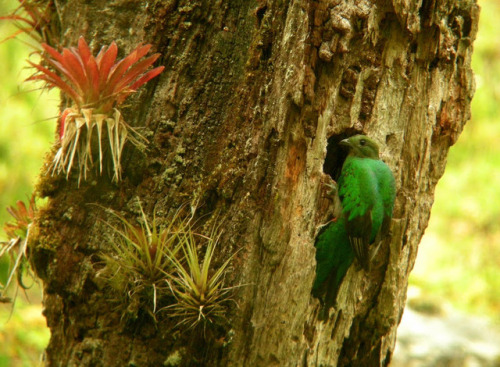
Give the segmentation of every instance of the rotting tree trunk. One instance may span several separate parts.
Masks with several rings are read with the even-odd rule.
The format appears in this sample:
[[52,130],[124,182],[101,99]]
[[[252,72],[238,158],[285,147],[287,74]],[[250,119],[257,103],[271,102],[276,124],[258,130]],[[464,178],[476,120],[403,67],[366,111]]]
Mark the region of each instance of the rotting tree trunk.
[[[32,262],[43,281],[45,313],[52,335],[46,356],[50,366],[159,366],[163,365],[250,366],[376,366],[389,364],[405,300],[408,276],[414,264],[418,244],[427,224],[435,186],[444,170],[448,148],[456,141],[468,117],[474,87],[470,61],[478,20],[478,6],[472,1],[423,0],[331,1],[112,1],[86,2],[72,0],[56,3],[54,22],[60,22],[61,44],[72,45],[83,34],[95,51],[114,40],[123,52],[142,42],[153,44],[167,70],[130,102],[124,116],[132,125],[145,127],[150,144],[145,156],[129,145],[125,152],[123,182],[116,186],[106,177],[94,177],[77,187],[76,180],[55,179],[42,175],[38,193],[49,198],[47,207],[41,211],[31,238]],[[137,196],[150,215],[155,205],[163,213],[197,197],[204,213],[217,212],[225,227],[220,246],[220,260],[240,249],[227,278],[233,285],[244,284],[233,295],[238,305],[228,313],[228,324],[218,343],[202,335],[170,333],[168,317],[159,318],[158,325],[146,316],[124,326],[107,292],[95,284],[97,253],[106,250],[104,227],[97,222],[103,212],[91,202],[130,214]],[[315,273],[314,242],[317,228],[329,219],[324,183],[336,175],[342,163],[336,143],[342,138],[361,131],[382,143],[382,156],[395,173],[398,191],[392,224],[392,238],[377,255],[376,263],[369,275],[351,266],[341,286],[335,306],[325,323],[317,320],[319,301],[310,294]]]

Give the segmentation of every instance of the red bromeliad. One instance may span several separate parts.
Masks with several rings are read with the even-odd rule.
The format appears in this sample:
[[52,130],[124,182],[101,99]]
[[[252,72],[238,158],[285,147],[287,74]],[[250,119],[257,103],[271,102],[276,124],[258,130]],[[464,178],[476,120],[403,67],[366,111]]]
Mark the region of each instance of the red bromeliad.
[[148,70],[161,54],[155,54],[141,60],[151,49],[151,45],[138,45],[126,58],[116,61],[118,48],[115,43],[103,47],[95,58],[84,39],[80,37],[77,47],[64,48],[61,54],[47,44],[41,44],[46,53],[42,55],[47,64],[57,72],[53,72],[44,66],[30,62],[39,72],[28,79],[31,80],[42,80],[48,84],[49,88],[57,87],[72,100],[73,105],[63,111],[60,117],[59,133],[61,145],[54,159],[52,172],[65,172],[68,178],[76,155],[80,171],[79,178],[86,177],[87,172],[93,165],[91,146],[94,127],[97,132],[99,151],[99,170],[102,174],[102,160],[103,156],[102,137],[107,133],[113,163],[114,173],[113,179],[117,182],[121,180],[121,167],[120,163],[123,146],[127,140],[137,146],[142,146],[148,141],[134,129],[126,123],[117,107],[131,94],[148,81],[157,76],[164,70],[163,66]]
[[15,219],[11,222],[6,222],[4,225],[4,230],[9,239],[15,239],[16,237],[20,237],[25,238],[27,234],[29,225],[34,219],[37,209],[35,201],[35,195],[32,195],[27,207],[23,201],[20,200],[16,202],[16,207],[12,206],[7,208],[8,213]]

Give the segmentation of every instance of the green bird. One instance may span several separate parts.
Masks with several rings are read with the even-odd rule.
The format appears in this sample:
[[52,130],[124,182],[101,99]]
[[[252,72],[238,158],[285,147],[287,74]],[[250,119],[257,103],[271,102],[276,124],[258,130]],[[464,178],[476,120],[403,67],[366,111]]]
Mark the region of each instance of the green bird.
[[394,177],[388,166],[379,159],[379,149],[377,144],[367,136],[357,135],[340,141],[341,145],[348,147],[349,151],[347,158],[344,162],[338,183],[338,192],[342,207],[342,212],[341,216],[324,227],[317,236],[315,245],[317,266],[315,279],[311,293],[322,300],[324,305],[323,314],[334,302],[338,288],[348,269],[356,256],[363,269],[369,270],[371,257],[370,244],[379,241],[388,232],[396,194]]
[[370,245],[376,242],[380,243],[381,239],[388,234],[396,194],[395,179],[389,167],[379,159],[379,149],[377,144],[371,139],[363,135],[357,135],[339,142],[350,150],[344,163],[338,183],[339,195],[342,205],[342,215],[345,219],[345,225],[350,244],[358,261],[365,270],[369,271],[371,258]]

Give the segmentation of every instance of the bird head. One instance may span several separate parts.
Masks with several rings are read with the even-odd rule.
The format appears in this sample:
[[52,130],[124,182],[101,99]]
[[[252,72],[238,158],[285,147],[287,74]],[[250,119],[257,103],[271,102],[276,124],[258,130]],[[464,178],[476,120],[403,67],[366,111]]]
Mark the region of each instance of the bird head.
[[349,154],[358,157],[364,158],[379,159],[379,149],[378,145],[375,141],[364,135],[356,135],[340,141],[340,145],[345,146],[349,149]]

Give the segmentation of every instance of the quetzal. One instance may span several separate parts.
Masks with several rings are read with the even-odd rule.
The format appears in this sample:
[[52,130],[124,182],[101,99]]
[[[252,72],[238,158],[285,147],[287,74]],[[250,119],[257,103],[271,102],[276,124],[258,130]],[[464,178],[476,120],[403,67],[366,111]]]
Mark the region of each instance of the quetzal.
[[[338,192],[342,207],[342,213],[339,219],[327,225],[325,229],[321,231],[316,240],[316,256],[317,264],[316,277],[313,287],[313,294],[317,296],[327,290],[327,298],[333,298],[341,281],[355,256],[365,270],[369,270],[372,255],[370,249],[370,245],[381,240],[382,236],[388,232],[393,210],[396,191],[394,177],[389,167],[379,159],[379,149],[377,144],[371,139],[363,135],[357,135],[341,141],[341,145],[349,149],[348,155],[344,162],[338,182]],[[328,292],[333,294],[328,297]]]
[[338,184],[339,196],[343,207],[342,214],[346,221],[345,225],[350,244],[354,251],[356,257],[365,270],[369,270],[371,258],[370,245],[375,242],[380,242],[381,237],[388,233],[396,194],[395,179],[389,167],[379,159],[379,149],[377,144],[367,136],[361,135],[356,135],[340,142],[341,145],[345,146],[349,149],[349,153],[343,165]]

